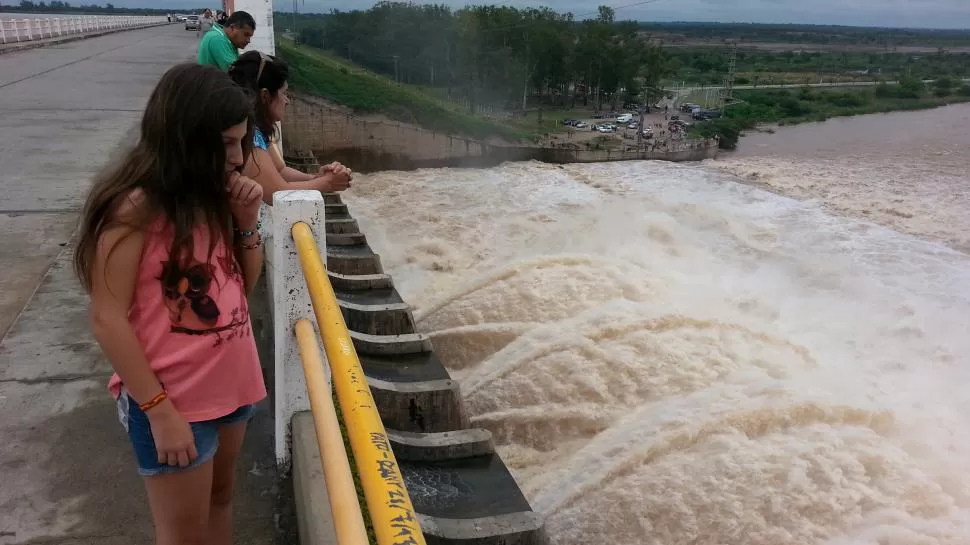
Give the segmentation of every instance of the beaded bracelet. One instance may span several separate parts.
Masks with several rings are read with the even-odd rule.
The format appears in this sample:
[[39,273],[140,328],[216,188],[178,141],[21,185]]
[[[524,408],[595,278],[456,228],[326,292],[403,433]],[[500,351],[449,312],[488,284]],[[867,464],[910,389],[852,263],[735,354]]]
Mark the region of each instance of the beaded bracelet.
[[251,243],[241,243],[240,245],[242,249],[247,250],[252,250],[257,249],[261,247],[263,242],[261,235],[260,235],[255,242]]
[[237,228],[233,230],[242,237],[248,237],[257,234],[262,227],[261,221],[258,221],[255,229],[251,230],[244,231]]
[[155,396],[150,400],[144,403],[139,405],[139,409],[143,412],[146,412],[151,409],[155,407],[161,403],[168,398],[168,394],[164,389],[160,393]]

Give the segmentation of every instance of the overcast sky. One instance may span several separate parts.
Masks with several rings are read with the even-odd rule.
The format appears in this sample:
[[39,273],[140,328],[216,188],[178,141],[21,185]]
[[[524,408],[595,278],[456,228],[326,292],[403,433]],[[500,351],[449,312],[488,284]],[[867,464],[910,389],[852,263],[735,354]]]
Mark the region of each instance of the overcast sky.
[[[829,24],[869,26],[944,28],[970,28],[970,0],[657,0],[649,4],[617,9],[617,18],[650,21],[703,21]],[[470,2],[463,0],[442,0],[442,3],[458,8],[470,4],[492,3],[518,7],[535,6],[546,6],[559,11],[570,11],[577,15],[589,15],[599,3],[620,7],[636,3],[641,0],[550,0],[538,1],[514,0],[487,2]],[[375,2],[368,0],[299,0],[299,12],[327,12],[333,9],[347,10],[369,8]],[[198,0],[172,0],[155,3],[150,0],[115,0],[115,5],[150,5],[197,6]],[[277,10],[290,12],[293,8],[293,0],[274,0]]]

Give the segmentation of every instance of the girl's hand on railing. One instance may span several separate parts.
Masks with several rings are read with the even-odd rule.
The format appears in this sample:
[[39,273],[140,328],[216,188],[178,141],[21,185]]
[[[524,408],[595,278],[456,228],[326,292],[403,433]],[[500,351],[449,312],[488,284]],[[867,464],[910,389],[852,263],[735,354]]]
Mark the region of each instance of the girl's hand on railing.
[[335,162],[322,166],[319,171],[320,175],[324,175],[331,172],[337,175],[346,176],[351,180],[353,179],[353,175],[352,170],[339,162]]

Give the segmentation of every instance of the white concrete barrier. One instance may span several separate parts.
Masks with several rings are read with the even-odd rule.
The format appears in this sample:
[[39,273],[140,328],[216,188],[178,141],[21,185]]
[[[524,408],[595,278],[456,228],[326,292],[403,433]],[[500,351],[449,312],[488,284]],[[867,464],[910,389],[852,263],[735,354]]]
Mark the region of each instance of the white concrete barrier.
[[143,27],[162,23],[167,21],[166,16],[116,16],[87,15],[83,16],[36,18],[17,19],[17,18],[0,19],[0,44],[14,43],[32,41],[83,33]]
[[[275,408],[275,445],[277,462],[280,467],[288,467],[290,456],[291,419],[295,413],[310,410],[303,367],[294,331],[295,322],[300,319],[310,319],[319,332],[301,265],[291,233],[293,223],[303,222],[309,225],[326,263],[325,202],[320,192],[305,190],[279,191],[273,195],[273,207],[263,214],[263,231],[270,236],[264,238],[266,257],[266,278],[273,316],[275,380],[274,388]],[[325,373],[329,384],[331,375],[328,363]]]

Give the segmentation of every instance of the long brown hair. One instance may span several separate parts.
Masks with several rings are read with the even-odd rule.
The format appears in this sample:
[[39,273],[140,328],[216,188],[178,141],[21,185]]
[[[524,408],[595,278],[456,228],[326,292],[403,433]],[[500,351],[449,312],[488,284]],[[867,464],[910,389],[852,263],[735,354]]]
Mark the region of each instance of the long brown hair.
[[[91,271],[100,237],[106,229],[121,224],[129,225],[133,229],[144,230],[160,216],[175,233],[168,259],[173,263],[186,263],[193,254],[193,230],[197,225],[206,224],[210,233],[209,259],[220,239],[230,244],[232,229],[232,218],[226,192],[226,154],[221,132],[247,121],[247,134],[242,143],[244,160],[248,158],[252,148],[254,116],[252,95],[215,67],[186,63],[173,67],[163,75],[150,97],[142,119],[138,144],[115,165],[105,170],[96,180],[88,196],[81,215],[79,238],[74,257],[75,271],[84,286],[91,290]],[[118,207],[137,190],[142,194],[134,221],[122,220],[117,217]]]
[[276,137],[276,124],[269,120],[268,105],[260,96],[261,90],[265,89],[271,97],[275,98],[288,79],[289,72],[287,64],[282,60],[258,51],[249,51],[242,54],[228,69],[229,76],[238,84],[248,89],[254,94],[255,102],[255,117],[256,125],[267,139]]

